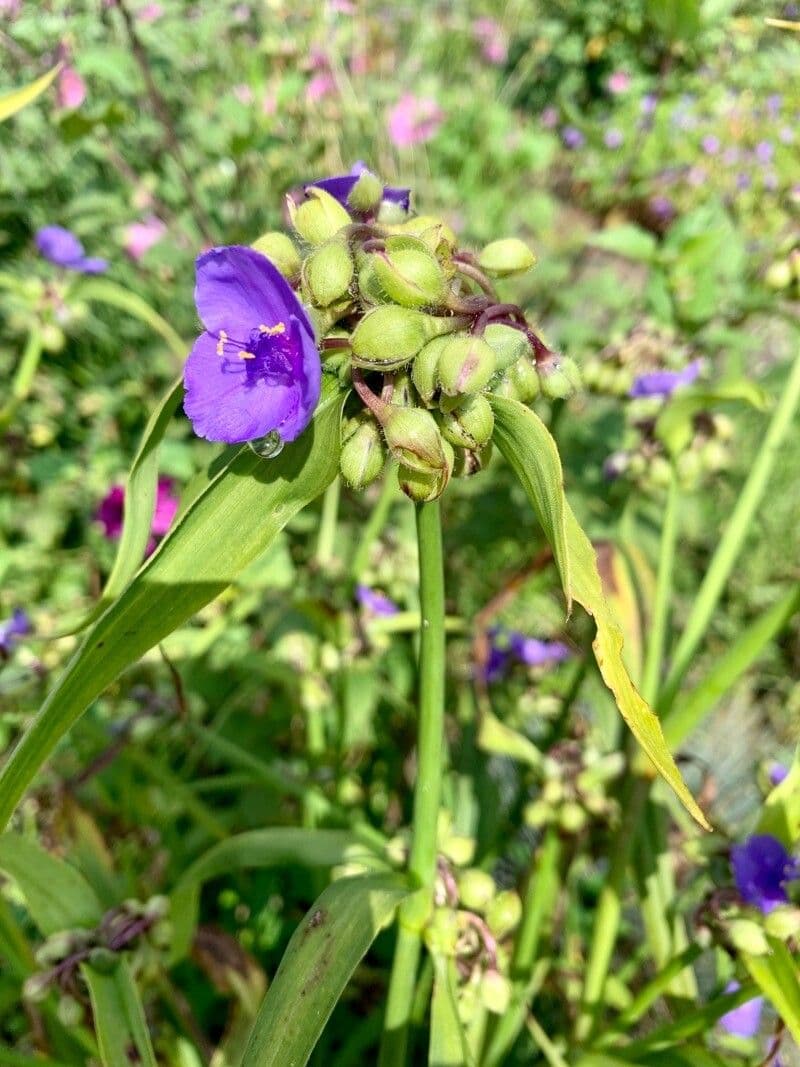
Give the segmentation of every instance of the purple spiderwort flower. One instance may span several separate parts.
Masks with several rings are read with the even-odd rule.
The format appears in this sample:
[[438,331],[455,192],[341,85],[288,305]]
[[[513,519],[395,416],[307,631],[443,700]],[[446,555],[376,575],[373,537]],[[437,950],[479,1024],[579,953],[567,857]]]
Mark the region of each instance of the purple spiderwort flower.
[[772,160],[774,153],[774,146],[771,141],[763,140],[756,145],[754,154],[759,163],[766,164]]
[[768,772],[768,778],[772,786],[777,786],[781,784],[789,774],[789,768],[783,764],[775,762],[777,763],[772,764]]
[[36,234],[35,241],[38,251],[49,261],[64,268],[87,274],[104,273],[108,267],[107,260],[96,257],[86,257],[83,245],[76,235],[66,228],[56,225],[50,225],[39,229]]
[[703,152],[708,155],[714,155],[719,152],[721,145],[720,138],[713,134],[702,137],[701,146]]
[[585,137],[582,132],[575,127],[571,126],[565,126],[562,131],[562,142],[568,149],[573,150],[580,148],[585,144]]
[[558,641],[548,641],[528,636],[518,631],[508,630],[502,627],[496,627],[489,631],[490,645],[489,656],[483,671],[486,682],[494,682],[503,675],[513,660],[530,667],[538,667],[562,662],[571,656],[571,651],[567,645]]
[[631,84],[631,76],[627,71],[621,70],[617,70],[610,75],[607,82],[608,91],[613,95],[619,95],[627,92]]
[[22,608],[14,608],[11,617],[0,624],[0,655],[6,657],[10,656],[14,646],[20,638],[32,632],[32,627],[29,617]]
[[306,429],[320,398],[321,362],[310,318],[287,282],[265,255],[245,246],[216,247],[198,257],[195,302],[205,329],[189,354],[184,373],[185,392],[184,409],[199,437],[231,444],[252,440],[274,432],[284,441],[293,441]]
[[649,199],[648,204],[650,209],[657,218],[663,222],[668,222],[673,219],[676,214],[676,208],[672,201],[669,197],[662,195],[654,195]]
[[740,845],[734,846],[731,851],[731,861],[735,882],[740,895],[745,903],[755,906],[765,914],[782,904],[789,903],[785,884],[800,877],[800,865],[797,860],[793,859],[779,840],[770,834],[756,834],[749,837]]
[[700,360],[695,360],[680,371],[656,371],[637,376],[629,392],[629,396],[633,398],[652,397],[669,397],[678,387],[693,383],[700,373],[701,365]]
[[[163,477],[158,479],[155,506],[151,527],[151,536],[146,547],[146,555],[150,555],[155,548],[157,540],[167,533],[178,510],[179,501],[173,490],[173,483],[171,479]],[[122,535],[124,512],[124,487],[118,484],[111,487],[99,505],[94,517],[103,527],[104,536],[110,540],[117,540]]]
[[743,191],[749,188],[752,183],[752,179],[750,175],[745,172],[740,172],[736,178],[736,188]]
[[[752,1038],[759,1032],[763,1005],[763,997],[757,996],[722,1016],[719,1020],[720,1025],[731,1035],[743,1038]],[[726,985],[725,993],[733,993],[738,991],[740,987],[738,982],[732,981]]]
[[[337,200],[344,208],[349,209],[348,198],[362,174],[370,172],[363,162],[358,161],[353,166],[349,174],[330,177],[306,184],[305,188],[314,187],[322,189]],[[406,188],[384,186],[382,200],[400,205],[407,213],[410,208],[410,202],[411,190]]]
[[382,593],[360,583],[356,588],[356,598],[361,606],[369,614],[380,617],[389,617],[395,615],[399,612],[398,606],[389,598]]

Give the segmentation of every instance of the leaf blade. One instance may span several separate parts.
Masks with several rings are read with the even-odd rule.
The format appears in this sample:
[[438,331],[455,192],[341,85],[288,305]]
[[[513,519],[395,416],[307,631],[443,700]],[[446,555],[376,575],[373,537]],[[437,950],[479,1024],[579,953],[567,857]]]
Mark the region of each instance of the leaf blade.
[[62,64],[60,63],[48,72],[28,85],[0,95],[0,122],[5,121],[33,101],[48,88],[61,69]]

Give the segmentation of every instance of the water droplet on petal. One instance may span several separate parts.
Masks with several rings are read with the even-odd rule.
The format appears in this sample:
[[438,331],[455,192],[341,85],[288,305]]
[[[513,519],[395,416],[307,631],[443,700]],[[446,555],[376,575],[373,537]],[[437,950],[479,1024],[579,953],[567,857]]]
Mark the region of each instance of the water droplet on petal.
[[248,445],[255,454],[264,459],[269,459],[277,457],[283,449],[284,443],[280,435],[277,431],[272,431],[262,437],[254,439],[248,442]]

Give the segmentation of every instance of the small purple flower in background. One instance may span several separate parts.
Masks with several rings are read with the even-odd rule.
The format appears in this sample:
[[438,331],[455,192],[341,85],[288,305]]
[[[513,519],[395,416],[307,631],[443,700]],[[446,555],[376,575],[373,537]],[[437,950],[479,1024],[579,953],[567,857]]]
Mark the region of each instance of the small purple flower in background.
[[166,226],[161,220],[154,216],[149,216],[142,221],[129,224],[125,229],[123,242],[125,250],[130,257],[138,262],[155,244],[159,242],[166,232]]
[[695,381],[701,371],[701,360],[695,360],[680,371],[656,371],[637,376],[629,392],[629,396],[633,398],[654,397],[668,397],[679,387],[690,384]]
[[612,73],[609,77],[607,83],[607,87],[610,93],[614,95],[619,95],[627,92],[631,84],[631,77],[629,73],[623,70],[619,70]]
[[714,155],[719,152],[721,145],[720,139],[715,135],[707,135],[701,139],[701,147],[703,152],[708,155]]
[[604,133],[603,141],[606,147],[610,149],[616,149],[622,146],[624,139],[623,133],[619,129],[611,128]]
[[737,147],[733,146],[726,149],[725,150],[722,155],[722,159],[725,164],[730,165],[737,163],[741,158],[741,150]]
[[306,100],[310,103],[315,103],[322,99],[335,93],[337,88],[336,82],[332,74],[327,71],[322,71],[313,76],[306,87]]
[[444,113],[434,99],[429,97],[418,97],[411,93],[404,93],[389,112],[388,121],[388,129],[391,140],[398,147],[407,147],[427,142],[435,136],[444,120]]
[[658,101],[658,97],[652,93],[647,93],[642,98],[640,102],[640,109],[642,114],[647,115],[651,115],[656,109]]
[[[150,555],[156,546],[157,540],[167,533],[173,521],[179,505],[178,497],[173,494],[173,483],[171,479],[163,477],[158,479],[155,508],[151,525],[151,536],[146,547],[146,555]],[[112,486],[101,502],[95,514],[95,518],[103,527],[104,536],[110,540],[118,540],[122,534],[124,513],[124,487],[118,484]]]
[[49,225],[38,230],[35,237],[36,246],[40,253],[52,263],[65,268],[87,274],[104,273],[108,267],[107,260],[96,257],[86,257],[83,245],[76,235],[66,228],[56,225]]
[[32,632],[32,627],[29,617],[23,609],[15,607],[10,618],[0,623],[0,655],[6,657],[10,656],[14,646],[22,637]]
[[554,106],[547,106],[542,112],[540,116],[540,122],[543,127],[551,130],[557,126],[559,118],[559,112]]
[[779,139],[782,144],[792,144],[795,140],[795,132],[790,126],[783,126],[779,132]]
[[491,18],[483,17],[475,20],[472,25],[473,35],[480,46],[483,57],[490,63],[494,65],[502,65],[506,61],[508,53],[508,42],[505,32],[498,22]]
[[762,140],[756,146],[754,154],[756,159],[763,164],[770,163],[774,155],[774,147],[771,141]]
[[368,613],[375,616],[386,617],[396,615],[399,611],[398,606],[382,593],[360,583],[356,588],[356,598],[361,607]]
[[104,527],[104,536],[110,540],[116,540],[121,536],[123,523],[124,507],[124,487],[120,485],[113,485],[101,502],[95,514],[95,519]]
[[734,846],[731,851],[731,861],[735,882],[739,893],[744,902],[754,906],[766,914],[778,906],[788,902],[786,882],[800,878],[800,867],[797,860],[793,859],[778,839],[767,833],[749,836],[741,845]]
[[58,104],[62,109],[72,110],[78,108],[84,101],[87,94],[86,85],[80,74],[71,66],[64,66],[58,76],[57,89],[57,96]]
[[773,117],[777,116],[781,110],[783,98],[782,98],[781,94],[771,94],[766,100],[766,108],[767,114]]
[[736,188],[741,191],[748,189],[752,183],[752,179],[750,175],[745,172],[740,172],[736,178]]
[[[720,1025],[729,1033],[734,1036],[744,1038],[752,1038],[759,1032],[763,1005],[763,997],[757,996],[722,1016],[719,1020]],[[725,993],[733,993],[738,991],[740,987],[738,982],[732,981],[727,984]]]
[[561,135],[563,143],[568,149],[573,150],[580,148],[585,144],[585,137],[581,131],[572,126],[567,126],[563,128]]
[[[331,177],[308,183],[306,189],[313,186],[322,189],[337,200],[343,207],[348,208],[348,198],[361,175],[369,172],[365,164],[359,160],[351,169],[350,174]],[[383,200],[400,205],[405,211],[409,211],[411,190],[404,188],[385,186],[383,192]]]
[[676,210],[674,205],[670,198],[663,195],[655,195],[649,199],[648,204],[651,211],[657,218],[663,222],[667,222],[676,216]]
[[687,176],[687,180],[689,184],[695,187],[701,186],[706,182],[708,175],[706,168],[701,166],[694,166],[689,169]]
[[517,631],[507,630],[501,626],[489,630],[490,646],[489,656],[483,671],[483,677],[488,682],[496,681],[502,676],[514,660],[530,667],[538,667],[562,662],[573,654],[567,645],[558,641],[547,641],[528,636]]
[[197,258],[195,300],[205,330],[194,344],[183,373],[186,390],[184,409],[197,434],[207,439],[232,444],[256,439],[274,432],[284,441],[294,441],[309,424],[320,397],[321,363],[311,321],[290,286],[265,255],[245,246],[214,247]]
[[789,774],[789,768],[783,764],[779,763],[773,763],[768,772],[768,778],[773,787],[781,784]]

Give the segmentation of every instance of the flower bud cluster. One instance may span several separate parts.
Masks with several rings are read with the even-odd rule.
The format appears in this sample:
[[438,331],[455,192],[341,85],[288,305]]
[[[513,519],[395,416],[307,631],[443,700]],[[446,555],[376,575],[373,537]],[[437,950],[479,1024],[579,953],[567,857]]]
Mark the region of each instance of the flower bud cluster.
[[542,763],[542,778],[537,796],[525,806],[523,817],[526,824],[537,829],[550,825],[558,827],[564,834],[580,834],[593,818],[612,823],[618,818],[618,805],[608,794],[608,787],[624,770],[624,759],[621,753],[604,754],[573,741],[564,741],[551,750]]
[[520,307],[499,300],[493,281],[527,271],[536,263],[532,251],[517,237],[491,242],[476,254],[459,248],[455,232],[440,218],[410,214],[408,191],[387,188],[362,165],[349,176],[321,180],[288,199],[287,209],[296,236],[266,233],[253,245],[268,257],[297,291],[315,327],[325,369],[353,386],[342,426],[341,474],[347,483],[360,490],[378,478],[390,456],[397,464],[399,486],[418,503],[439,497],[452,477],[467,477],[480,471],[490,457],[494,418],[487,394],[496,393],[530,404],[540,393],[553,398],[567,397],[580,382],[573,362],[549,350],[533,330]]

